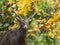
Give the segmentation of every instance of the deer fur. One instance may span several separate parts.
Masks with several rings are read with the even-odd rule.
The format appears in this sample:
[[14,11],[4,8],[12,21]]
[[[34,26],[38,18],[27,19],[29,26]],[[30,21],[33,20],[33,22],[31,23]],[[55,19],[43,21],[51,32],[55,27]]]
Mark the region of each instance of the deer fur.
[[36,13],[36,12],[31,16],[27,19],[29,20],[24,20],[20,17],[22,16],[17,15],[14,10],[13,11],[16,15],[18,18],[17,19],[21,25],[20,28],[11,30],[5,31],[7,32],[0,33],[0,45],[27,45],[26,42],[26,36],[29,24],[30,20],[29,22],[30,18],[32,18]]
[[0,33],[0,45],[26,45],[26,41],[25,41],[27,30],[29,28],[25,27],[23,27],[27,25],[25,21],[20,22],[22,23],[20,28],[18,29],[14,29],[9,31],[3,32],[5,33]]

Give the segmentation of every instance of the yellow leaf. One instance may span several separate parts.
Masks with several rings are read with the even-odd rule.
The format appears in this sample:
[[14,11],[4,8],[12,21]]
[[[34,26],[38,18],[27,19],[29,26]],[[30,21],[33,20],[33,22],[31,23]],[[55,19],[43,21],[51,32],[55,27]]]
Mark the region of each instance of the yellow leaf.
[[8,8],[8,12],[12,12],[11,8]]
[[12,0],[8,0],[8,4],[12,4],[14,2]]
[[55,36],[55,34],[51,32],[49,34],[51,38],[54,38]]
[[60,36],[56,37],[60,40]]

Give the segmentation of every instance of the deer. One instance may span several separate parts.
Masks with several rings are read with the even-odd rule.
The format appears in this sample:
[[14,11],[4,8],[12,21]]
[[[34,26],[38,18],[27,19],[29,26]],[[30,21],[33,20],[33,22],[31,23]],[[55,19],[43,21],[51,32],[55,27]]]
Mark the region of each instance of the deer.
[[36,10],[35,8],[33,15],[32,13],[31,17],[30,15],[28,19],[24,20],[21,15],[17,14],[16,13],[14,9],[12,9],[12,13],[13,11],[17,17],[16,19],[17,19],[20,24],[20,27],[16,29],[8,30],[6,32],[2,33],[0,33],[0,45],[27,45],[26,42],[26,37],[28,29],[29,23],[30,23],[30,19],[34,17],[35,16],[37,11]]

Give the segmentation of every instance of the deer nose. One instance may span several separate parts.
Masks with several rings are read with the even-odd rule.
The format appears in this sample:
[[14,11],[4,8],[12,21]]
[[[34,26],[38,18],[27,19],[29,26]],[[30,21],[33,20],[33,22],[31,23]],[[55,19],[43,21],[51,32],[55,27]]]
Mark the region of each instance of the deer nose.
[[26,25],[24,25],[24,28],[28,28],[28,26]]

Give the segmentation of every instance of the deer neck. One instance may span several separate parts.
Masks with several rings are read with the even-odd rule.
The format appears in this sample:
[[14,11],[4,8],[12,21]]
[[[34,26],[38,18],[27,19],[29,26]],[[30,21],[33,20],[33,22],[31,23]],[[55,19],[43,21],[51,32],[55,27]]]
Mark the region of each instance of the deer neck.
[[26,34],[28,29],[25,28],[25,29],[21,26],[19,30],[20,32],[20,38],[21,38],[25,39],[26,38]]

